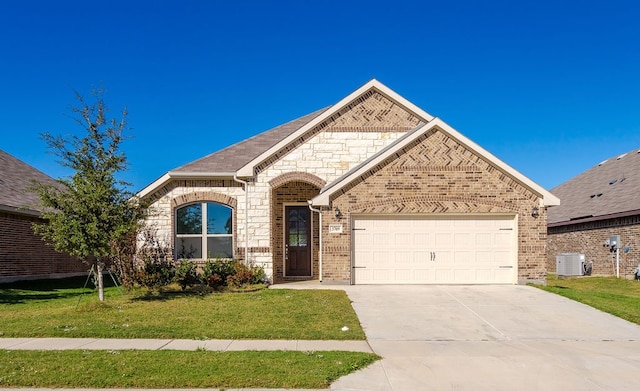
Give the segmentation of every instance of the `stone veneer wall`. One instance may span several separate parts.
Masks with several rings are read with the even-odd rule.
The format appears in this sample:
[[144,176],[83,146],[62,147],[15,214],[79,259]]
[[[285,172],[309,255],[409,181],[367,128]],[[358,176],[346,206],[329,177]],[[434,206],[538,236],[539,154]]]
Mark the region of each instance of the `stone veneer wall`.
[[64,277],[83,274],[87,274],[89,267],[77,259],[66,254],[59,253],[45,243],[41,238],[33,232],[32,224],[44,220],[34,216],[4,212],[0,212],[0,282],[6,282],[24,279],[49,278]]
[[[541,209],[539,218],[533,218],[531,214],[533,207],[539,205],[539,196],[531,192],[514,180],[440,131],[431,131],[344,188],[332,198],[332,208],[338,207],[345,217],[338,221],[330,209],[323,213],[323,280],[349,281],[351,274],[351,236],[350,213],[428,214],[465,213],[509,213],[518,215],[518,278],[519,282],[532,281],[544,281],[546,277],[546,212]],[[346,224],[342,234],[328,234],[327,229],[329,224],[338,222]]]
[[[279,151],[256,167],[256,180],[249,183],[248,215],[249,261],[264,266],[267,276],[274,278],[278,272],[274,270],[274,260],[279,258],[274,252],[274,234],[270,226],[273,220],[272,189],[290,181],[300,181],[301,177],[291,177],[292,173],[304,173],[317,179],[302,178],[302,182],[317,185],[331,182],[396,140],[410,130],[421,124],[422,120],[376,91],[369,91]],[[237,207],[234,214],[236,221],[235,247],[238,255],[243,253],[245,240],[245,191],[238,182],[226,180],[174,180],[148,197],[157,213],[148,220],[157,229],[158,235],[168,243],[173,242],[173,199],[192,192],[213,192],[235,198]],[[317,269],[314,263],[314,276]]]
[[619,253],[620,271],[620,277],[633,278],[633,272],[640,262],[640,216],[628,216],[617,218],[548,228],[548,240],[547,267],[550,272],[556,272],[556,255],[562,253],[580,253],[585,254],[585,260],[593,263],[592,275],[615,275],[616,257],[614,252],[610,252],[609,248],[604,246],[605,240],[614,235],[620,235],[622,246],[630,249],[626,254],[622,248]]

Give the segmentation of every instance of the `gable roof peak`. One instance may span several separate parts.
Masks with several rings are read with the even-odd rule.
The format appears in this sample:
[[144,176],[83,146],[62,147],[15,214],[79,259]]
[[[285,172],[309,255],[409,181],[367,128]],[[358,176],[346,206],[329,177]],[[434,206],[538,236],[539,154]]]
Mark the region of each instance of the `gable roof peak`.
[[424,122],[430,122],[435,118],[377,80],[372,79],[348,95],[319,115],[283,139],[278,143],[265,151],[242,167],[237,172],[238,177],[250,177],[254,176],[254,168],[278,151],[321,123],[327,120],[364,95],[373,90],[381,94],[403,109],[410,113]]

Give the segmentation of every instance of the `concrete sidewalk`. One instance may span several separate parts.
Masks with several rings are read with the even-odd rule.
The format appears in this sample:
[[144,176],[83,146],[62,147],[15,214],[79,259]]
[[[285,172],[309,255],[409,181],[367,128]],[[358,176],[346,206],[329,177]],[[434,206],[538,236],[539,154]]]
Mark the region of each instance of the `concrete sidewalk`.
[[195,340],[173,339],[108,339],[86,338],[0,338],[0,349],[13,350],[128,350],[132,349],[141,350],[181,350],[194,351],[200,349],[211,351],[241,351],[250,350],[273,351],[279,350],[290,351],[348,351],[372,353],[373,352],[367,341],[314,340]]

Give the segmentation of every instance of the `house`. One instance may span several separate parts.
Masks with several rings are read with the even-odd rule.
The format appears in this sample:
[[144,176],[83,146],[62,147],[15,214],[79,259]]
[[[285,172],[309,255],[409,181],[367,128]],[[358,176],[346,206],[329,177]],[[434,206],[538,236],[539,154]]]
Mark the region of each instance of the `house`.
[[40,217],[39,207],[40,201],[37,195],[29,190],[33,185],[33,181],[48,184],[56,184],[55,180],[43,173],[5,152],[0,149],[0,282],[9,282],[18,280],[67,277],[87,273],[87,267],[80,261],[68,255],[56,252],[53,248],[45,244],[41,237],[34,233],[32,227],[33,223],[45,221]]
[[163,239],[173,247],[177,258],[233,257],[263,266],[274,282],[317,279],[325,283],[365,284],[407,284],[444,283],[449,284],[512,283],[544,280],[546,271],[546,207],[559,204],[557,198],[437,118],[424,111],[376,80],[372,80],[335,104],[272,129],[168,172],[140,192],[139,196],[150,202],[156,213],[149,222]]
[[[592,273],[599,275],[616,275],[618,270],[621,277],[631,277],[640,260],[640,150],[633,150],[605,160],[550,191],[562,199],[562,205],[550,209],[548,215],[548,255],[547,266],[550,271],[556,271],[556,255],[564,253],[577,253],[584,254],[586,263],[592,263]],[[620,235],[620,244],[618,254],[606,243],[610,237]]]

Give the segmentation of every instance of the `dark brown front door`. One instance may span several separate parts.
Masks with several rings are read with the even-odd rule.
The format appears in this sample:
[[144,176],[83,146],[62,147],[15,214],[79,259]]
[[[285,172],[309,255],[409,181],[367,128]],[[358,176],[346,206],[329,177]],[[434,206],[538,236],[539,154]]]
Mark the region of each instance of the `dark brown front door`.
[[308,207],[304,206],[285,206],[285,264],[286,276],[311,276],[311,232],[310,211]]

